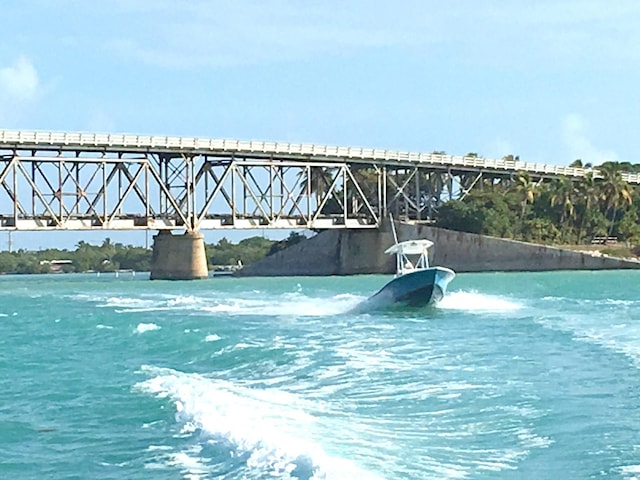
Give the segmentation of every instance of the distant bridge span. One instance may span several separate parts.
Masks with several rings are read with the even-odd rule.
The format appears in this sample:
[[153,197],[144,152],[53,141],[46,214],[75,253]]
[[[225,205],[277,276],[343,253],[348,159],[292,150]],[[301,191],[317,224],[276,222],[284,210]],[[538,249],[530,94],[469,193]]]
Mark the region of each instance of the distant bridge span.
[[[453,198],[466,193],[487,178],[499,181],[521,171],[528,172],[534,180],[562,176],[579,178],[590,172],[599,177],[598,170],[550,165],[512,160],[308,144],[120,134],[66,133],[0,130],[0,230],[129,230],[138,229],[171,230],[293,228],[377,228],[389,211],[401,218],[428,221],[442,198]],[[622,174],[627,183],[640,184],[640,174]]]

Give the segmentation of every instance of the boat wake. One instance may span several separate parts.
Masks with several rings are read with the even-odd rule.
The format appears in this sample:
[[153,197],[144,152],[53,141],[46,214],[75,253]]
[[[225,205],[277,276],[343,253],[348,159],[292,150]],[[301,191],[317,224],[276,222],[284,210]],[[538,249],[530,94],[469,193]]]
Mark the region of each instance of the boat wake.
[[537,317],[536,322],[547,328],[558,331],[570,333],[574,340],[600,346],[612,351],[622,354],[630,360],[636,368],[640,368],[640,326],[635,322],[623,316],[612,314],[595,315],[589,312],[568,315],[544,315]]
[[350,294],[341,294],[326,298],[316,298],[297,293],[292,293],[269,299],[258,299],[236,298],[210,306],[203,307],[202,310],[212,313],[219,313],[223,312],[229,315],[253,315],[311,317],[319,317],[337,315],[345,312],[362,301],[363,297]]
[[[115,312],[120,314],[135,313],[147,314],[156,311],[182,311],[190,313],[202,313],[229,316],[248,316],[257,315],[275,317],[320,317],[349,314],[369,313],[365,296],[346,293],[327,297],[316,297],[297,292],[286,293],[270,297],[260,292],[235,292],[233,296],[220,297],[215,294],[208,298],[193,295],[183,296],[164,295],[153,297],[139,298],[113,297],[92,299],[100,308],[113,308]],[[434,307],[439,310],[462,311],[472,313],[503,313],[516,311],[524,307],[522,303],[500,296],[483,294],[476,291],[453,291],[448,293]],[[409,308],[405,306],[397,306],[395,310]]]
[[95,302],[99,308],[110,308],[120,314],[174,311],[182,311],[192,313],[202,312],[219,315],[238,316],[256,315],[306,317],[311,316],[330,316],[344,313],[363,301],[365,297],[351,294],[340,294],[329,297],[319,297],[309,296],[299,292],[284,293],[277,296],[268,296],[260,292],[236,292],[232,295],[219,296],[219,292],[214,292],[211,296],[206,297],[192,295],[184,296],[159,295],[140,298],[112,297],[97,297],[81,300]]
[[380,478],[350,461],[327,454],[318,439],[323,437],[318,427],[322,423],[308,411],[320,408],[314,403],[284,391],[275,389],[255,389],[239,386],[227,381],[208,378],[204,376],[144,365],[140,372],[151,377],[135,385],[134,389],[161,398],[169,398],[175,406],[175,420],[181,428],[180,437],[190,437],[199,443],[195,448],[192,444],[187,451],[166,450],[161,452],[167,465],[179,466],[189,474],[208,475],[216,464],[210,457],[225,458],[236,466],[251,472],[251,478],[272,478],[313,480],[330,479],[375,479]]
[[448,293],[436,306],[436,308],[446,310],[458,310],[473,313],[499,313],[516,311],[524,307],[524,305],[513,300],[498,296],[478,293],[477,291],[454,291]]

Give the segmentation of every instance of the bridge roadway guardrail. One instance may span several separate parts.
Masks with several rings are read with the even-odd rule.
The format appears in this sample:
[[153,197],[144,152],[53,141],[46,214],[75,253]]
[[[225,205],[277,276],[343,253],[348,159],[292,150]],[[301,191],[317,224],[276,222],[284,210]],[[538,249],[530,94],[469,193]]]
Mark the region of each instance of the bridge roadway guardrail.
[[[193,154],[198,155],[240,155],[256,158],[270,158],[274,156],[282,158],[341,162],[424,164],[430,166],[445,168],[457,168],[470,170],[523,171],[540,175],[582,177],[591,171],[596,178],[601,176],[597,169],[569,167],[513,160],[388,150],[370,148],[321,145],[302,143],[289,143],[266,141],[250,141],[223,139],[207,139],[191,137],[144,135],[0,130],[0,147],[22,149],[51,149],[67,151],[98,151]],[[629,183],[640,184],[640,174],[624,172],[621,177]]]

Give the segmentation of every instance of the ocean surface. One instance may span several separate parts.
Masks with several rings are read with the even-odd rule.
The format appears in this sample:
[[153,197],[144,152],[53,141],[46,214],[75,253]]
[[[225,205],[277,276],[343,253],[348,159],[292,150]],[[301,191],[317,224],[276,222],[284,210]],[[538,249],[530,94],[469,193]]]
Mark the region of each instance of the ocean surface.
[[306,278],[219,278],[190,282],[148,281],[148,274],[0,276],[0,479],[640,479],[640,271],[459,274],[438,307],[354,315],[345,313],[391,278],[379,276]]

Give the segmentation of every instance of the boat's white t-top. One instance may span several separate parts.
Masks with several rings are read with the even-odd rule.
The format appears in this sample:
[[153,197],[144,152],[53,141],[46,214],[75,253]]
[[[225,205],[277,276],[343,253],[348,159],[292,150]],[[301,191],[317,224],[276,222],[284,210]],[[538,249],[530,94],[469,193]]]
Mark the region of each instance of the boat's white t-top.
[[[435,244],[431,241],[426,239],[421,239],[417,240],[411,240],[397,243],[385,250],[385,254],[396,254],[396,276],[403,275],[412,271],[429,268],[428,255],[428,249]],[[408,256],[417,256],[413,263]]]

